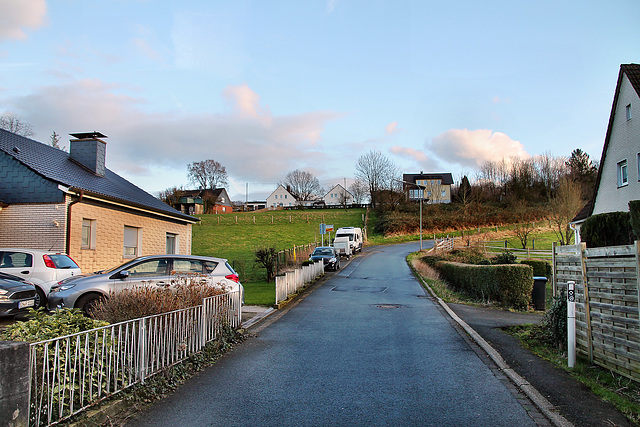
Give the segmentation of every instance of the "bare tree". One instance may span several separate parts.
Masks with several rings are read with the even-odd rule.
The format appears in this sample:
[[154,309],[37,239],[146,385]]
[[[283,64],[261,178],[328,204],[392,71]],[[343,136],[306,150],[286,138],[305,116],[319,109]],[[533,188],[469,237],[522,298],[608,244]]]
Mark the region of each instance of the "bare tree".
[[394,191],[394,179],[398,179],[399,173],[396,165],[379,151],[371,151],[359,157],[356,166],[356,178],[366,183],[369,193],[372,206],[376,209],[380,196],[384,195],[386,191]]
[[18,117],[12,113],[7,113],[0,116],[0,128],[4,129],[10,132],[27,137],[34,135],[33,130],[31,124],[23,121]]
[[550,211],[549,220],[556,236],[559,240],[561,245],[569,245],[573,236],[573,231],[570,227],[569,223],[581,209],[583,205],[583,201],[581,195],[581,183],[575,181],[569,178],[565,178],[560,181],[556,196],[551,200],[549,205]]
[[318,179],[312,174],[310,172],[298,170],[294,170],[286,175],[284,179],[281,183],[297,200],[312,200],[320,196],[323,191]]
[[194,162],[188,165],[188,177],[191,182],[196,184],[202,189],[214,189],[218,187],[223,187],[227,185],[228,176],[225,167],[218,162],[212,159],[202,161]]
[[168,188],[158,193],[158,198],[165,203],[171,206],[180,198],[184,190],[182,187],[178,187],[174,186],[175,187]]
[[362,204],[366,198],[367,190],[367,185],[361,180],[356,180],[350,185],[349,189],[352,194],[354,198],[354,203],[358,204]]

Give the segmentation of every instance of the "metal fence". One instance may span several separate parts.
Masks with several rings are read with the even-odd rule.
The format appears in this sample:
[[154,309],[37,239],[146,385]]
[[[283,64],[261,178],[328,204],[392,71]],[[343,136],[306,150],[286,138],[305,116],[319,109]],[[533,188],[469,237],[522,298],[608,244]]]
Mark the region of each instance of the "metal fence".
[[324,264],[322,261],[318,261],[311,264],[302,266],[301,268],[285,272],[285,274],[281,276],[276,276],[275,289],[276,287],[276,304],[287,299],[291,295],[295,293],[300,289],[324,273]]
[[207,343],[220,337],[224,327],[238,328],[241,323],[241,293],[237,291],[204,299],[201,305],[158,315],[123,322],[66,336],[30,344],[30,375],[31,387],[30,410],[30,426],[50,425],[70,417],[98,402],[135,384],[143,382],[147,378],[201,350]]

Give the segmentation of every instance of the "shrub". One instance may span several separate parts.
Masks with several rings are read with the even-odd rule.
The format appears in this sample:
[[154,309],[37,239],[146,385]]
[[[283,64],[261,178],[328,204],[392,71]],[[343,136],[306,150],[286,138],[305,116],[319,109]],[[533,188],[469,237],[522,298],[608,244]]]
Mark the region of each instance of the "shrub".
[[561,349],[566,348],[567,340],[567,308],[566,293],[564,289],[562,289],[559,295],[554,298],[551,307],[545,315],[543,322],[549,333],[553,344]]
[[440,261],[435,264],[445,280],[455,288],[466,293],[471,296],[485,300],[496,301],[503,306],[518,309],[527,309],[531,300],[531,293],[533,286],[532,267],[524,265],[471,265],[452,262]]
[[255,251],[255,261],[260,265],[266,269],[267,273],[267,282],[270,282],[274,280],[276,273],[277,254],[275,248],[271,247],[269,248],[260,248]]
[[42,308],[38,310],[29,310],[27,316],[29,320],[22,322],[17,322],[7,327],[0,335],[0,340],[15,341],[36,342],[60,337],[108,325],[107,322],[95,320],[86,317],[80,309],[66,309],[56,311],[50,314],[46,313]]
[[522,264],[530,265],[533,269],[533,276],[538,277],[542,276],[550,279],[552,275],[552,266],[546,261],[542,260],[527,259],[519,262]]
[[227,291],[223,288],[211,286],[205,283],[200,283],[191,276],[187,279],[183,277],[183,282],[176,285],[171,288],[161,288],[139,287],[124,290],[118,293],[111,293],[109,297],[98,302],[90,313],[92,317],[114,323],[163,313],[190,307],[201,305],[204,298],[222,294]]
[[630,223],[632,230],[635,235],[636,239],[640,239],[640,200],[629,201],[629,207]]
[[591,216],[585,221],[580,230],[581,238],[586,243],[588,247],[598,247],[622,245],[627,245],[633,243],[629,212],[611,212]]
[[515,263],[517,259],[516,255],[509,251],[506,251],[502,253],[493,257],[492,256],[491,263],[494,265],[506,265],[513,264]]

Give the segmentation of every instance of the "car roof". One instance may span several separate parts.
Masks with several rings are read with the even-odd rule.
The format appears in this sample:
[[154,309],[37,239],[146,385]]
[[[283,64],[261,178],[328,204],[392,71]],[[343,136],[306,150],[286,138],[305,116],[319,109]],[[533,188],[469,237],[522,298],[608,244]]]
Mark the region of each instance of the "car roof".
[[54,251],[48,250],[50,251],[40,249],[20,248],[0,248],[0,251],[6,251],[23,252],[27,252],[35,254],[48,254],[65,255],[69,256],[67,254],[63,252]]
[[224,263],[227,262],[227,259],[215,257],[203,256],[197,255],[175,254],[158,254],[154,255],[147,255],[138,257],[129,261],[129,262],[136,261],[152,259],[161,258],[189,259],[193,259],[207,261],[212,261],[220,263]]

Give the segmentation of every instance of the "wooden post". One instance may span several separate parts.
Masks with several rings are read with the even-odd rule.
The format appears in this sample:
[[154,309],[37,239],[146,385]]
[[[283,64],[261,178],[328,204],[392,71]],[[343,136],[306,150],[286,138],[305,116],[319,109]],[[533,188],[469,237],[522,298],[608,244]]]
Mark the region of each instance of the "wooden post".
[[581,260],[582,275],[583,283],[584,307],[584,311],[586,320],[587,330],[587,342],[590,362],[593,363],[593,343],[591,327],[590,306],[589,293],[588,288],[586,266],[586,243],[582,242],[580,246]]
[[217,220],[218,226],[220,222],[220,217],[218,215]]
[[553,242],[552,245],[552,294],[555,298],[557,295],[557,286],[556,279],[557,275],[556,273],[557,269],[556,260],[556,252],[557,242]]
[[635,265],[636,271],[636,284],[638,296],[638,313],[640,316],[640,247],[637,240],[634,243],[634,249],[636,261]]
[[273,214],[271,217],[271,222],[273,225],[274,219]]
[[238,218],[239,217],[235,216],[235,221],[236,225],[238,222]]

